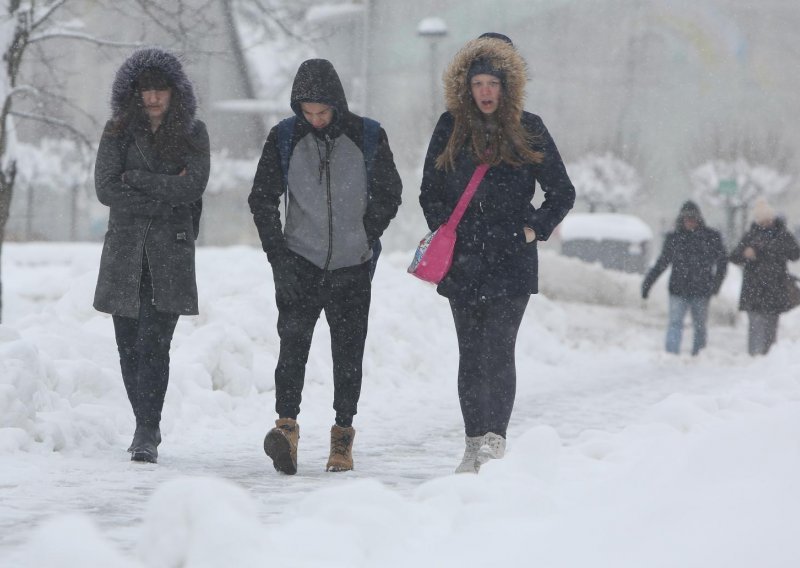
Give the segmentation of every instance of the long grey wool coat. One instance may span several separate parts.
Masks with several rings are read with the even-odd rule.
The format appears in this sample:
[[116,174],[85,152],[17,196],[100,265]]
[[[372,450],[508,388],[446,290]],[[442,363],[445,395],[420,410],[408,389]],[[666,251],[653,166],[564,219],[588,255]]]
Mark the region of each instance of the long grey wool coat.
[[[147,263],[153,285],[153,297],[149,299],[159,311],[184,315],[198,314],[198,302],[195,271],[195,241],[199,225],[200,201],[208,180],[210,164],[208,135],[204,123],[194,118],[197,106],[193,89],[179,62],[173,55],[158,49],[144,49],[134,53],[117,72],[112,91],[112,118],[106,125],[98,150],[95,173],[95,186],[99,201],[110,208],[108,226],[103,249],[93,307],[102,312],[133,318],[138,317],[143,263]],[[170,107],[164,121],[173,120],[180,126],[179,145],[161,152],[143,117],[131,121],[121,130],[118,126],[120,116],[131,108],[131,101],[140,96],[136,88],[136,78],[146,69],[156,69],[166,75],[173,89]]]

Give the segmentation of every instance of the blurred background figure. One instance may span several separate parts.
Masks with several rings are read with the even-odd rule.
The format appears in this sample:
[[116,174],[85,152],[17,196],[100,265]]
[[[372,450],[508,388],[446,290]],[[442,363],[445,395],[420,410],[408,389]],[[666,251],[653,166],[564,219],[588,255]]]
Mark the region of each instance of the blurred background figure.
[[694,333],[692,355],[696,355],[706,346],[707,338],[706,327],[710,297],[718,293],[727,271],[727,257],[719,231],[707,227],[698,206],[693,201],[686,201],[681,207],[675,223],[675,229],[666,236],[661,254],[642,282],[642,298],[646,299],[653,284],[668,266],[673,265],[669,283],[669,317],[666,338],[666,352],[679,354],[684,322],[687,311],[691,312]]
[[760,197],[754,204],[752,212],[753,223],[731,254],[731,262],[743,266],[743,277],[739,309],[748,313],[748,351],[750,355],[765,355],[776,340],[779,314],[793,307],[790,301],[789,288],[794,286],[793,277],[787,272],[787,262],[800,259],[800,249],[796,240],[786,228],[784,220],[778,217],[767,201]]

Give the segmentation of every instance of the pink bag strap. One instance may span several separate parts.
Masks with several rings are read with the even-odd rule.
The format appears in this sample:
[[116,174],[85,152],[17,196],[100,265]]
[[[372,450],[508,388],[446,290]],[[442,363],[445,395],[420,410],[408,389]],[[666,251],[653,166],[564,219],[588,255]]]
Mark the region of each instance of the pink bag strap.
[[489,168],[489,164],[485,163],[481,163],[476,168],[466,188],[449,218],[446,223],[453,229],[457,226],[466,210],[480,183]]

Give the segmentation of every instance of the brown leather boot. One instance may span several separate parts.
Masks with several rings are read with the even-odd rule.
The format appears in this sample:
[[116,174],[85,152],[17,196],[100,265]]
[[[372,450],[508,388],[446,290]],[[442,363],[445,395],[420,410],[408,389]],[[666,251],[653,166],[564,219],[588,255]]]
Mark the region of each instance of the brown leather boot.
[[274,468],[280,472],[289,475],[294,475],[297,471],[297,450],[299,438],[299,426],[295,420],[290,418],[281,418],[276,421],[276,427],[270,430],[267,434],[264,441],[264,450],[266,455],[272,459]]
[[327,461],[326,471],[336,472],[349,471],[354,468],[352,453],[352,448],[355,431],[353,427],[341,427],[335,424],[331,429],[331,444],[329,460]]

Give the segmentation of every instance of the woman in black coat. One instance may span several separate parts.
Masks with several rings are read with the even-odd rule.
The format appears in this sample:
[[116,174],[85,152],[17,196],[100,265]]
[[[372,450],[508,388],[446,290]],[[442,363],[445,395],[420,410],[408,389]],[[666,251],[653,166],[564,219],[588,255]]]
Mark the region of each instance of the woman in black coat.
[[787,269],[787,262],[800,259],[800,248],[796,240],[786,228],[783,220],[777,217],[766,201],[760,199],[755,204],[753,210],[753,223],[731,254],[730,261],[743,267],[743,278],[739,309],[748,313],[748,351],[750,355],[765,355],[776,340],[780,313],[791,308],[787,291],[788,284],[793,284]]
[[136,428],[130,450],[133,461],[156,462],[161,438],[160,421],[169,375],[169,349],[179,315],[198,314],[198,305],[194,258],[202,196],[208,180],[210,163],[209,142],[205,124],[195,118],[197,104],[192,85],[175,55],[159,49],[142,49],[130,56],[117,72],[112,91],[112,115],[103,132],[96,161],[95,182],[98,199],[110,209],[94,302],[96,310],[112,314],[123,380],[136,420]]
[[[445,74],[445,94],[447,109],[435,127],[425,159],[420,201],[429,229],[436,229],[447,220],[478,164],[485,162],[490,166],[458,226],[452,267],[438,286],[438,292],[449,299],[458,338],[460,359],[458,377],[459,398],[465,424],[466,450],[456,472],[477,472],[482,462],[504,456],[506,431],[513,407],[516,383],[514,352],[517,333],[531,293],[537,293],[537,241],[546,240],[574,204],[575,193],[555,144],[540,118],[523,110],[526,64],[507,37],[496,34],[486,34],[467,43],[457,54]],[[546,195],[539,210],[531,204],[537,181]]]

